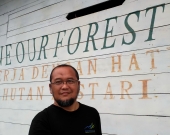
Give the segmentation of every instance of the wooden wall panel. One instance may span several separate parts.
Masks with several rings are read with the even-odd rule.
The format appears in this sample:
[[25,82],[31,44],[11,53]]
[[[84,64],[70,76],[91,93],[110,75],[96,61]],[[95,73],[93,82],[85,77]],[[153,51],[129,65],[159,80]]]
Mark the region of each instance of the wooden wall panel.
[[[14,28],[13,30],[9,30],[8,33],[8,37],[12,37],[13,36],[18,35],[32,31],[33,32],[36,30],[41,29],[45,27],[49,27],[49,26],[57,24],[62,22],[67,21],[66,15],[60,15],[62,16],[52,18],[50,19],[44,20],[46,21],[42,21],[35,23],[34,23],[30,25],[29,25],[19,28],[14,27]],[[9,29],[11,29],[10,27]]]
[[[67,21],[66,16],[67,15],[64,15],[62,16],[54,18],[58,20],[57,21],[50,23],[49,22],[50,20],[42,23],[34,24],[30,26],[25,27],[20,29],[14,28],[16,29],[8,33],[8,36],[9,38],[14,36],[14,38],[16,34],[18,36],[24,33],[27,38],[32,34],[30,33],[39,33],[48,29],[48,31],[44,34],[48,34],[49,32],[53,33],[54,30],[49,28],[56,26],[55,29],[57,31],[67,30],[68,32],[73,30],[75,24],[77,21],[80,22],[82,22],[78,20],[88,20],[86,23],[77,25],[85,32],[83,33],[88,33],[89,27],[88,23],[93,23],[93,21],[87,19],[88,17],[89,16],[85,16],[72,21]],[[152,16],[152,12],[148,12],[147,16],[146,14],[146,10],[142,10],[141,12],[140,10],[139,21],[135,14],[130,16],[128,20],[129,25],[133,25],[133,29],[136,31],[137,31],[150,28],[151,20]],[[109,25],[109,29],[111,29],[113,26],[114,30],[113,35],[117,35],[125,33],[128,33],[128,31],[124,25],[124,22],[127,16],[127,14],[119,14],[116,22],[114,19],[110,21]],[[168,19],[167,20],[169,13],[170,6],[168,3],[165,7],[164,12],[162,7],[158,7],[157,13],[155,19],[154,27],[158,27],[163,25],[161,24],[167,25],[169,24]],[[100,20],[101,18],[98,16],[102,15],[102,12],[97,15],[95,14],[90,15],[94,17],[97,21],[94,22],[97,22],[99,26],[99,29],[96,36],[95,37],[96,39],[104,37],[104,33],[103,32],[106,28],[106,20],[104,19],[109,19],[107,18]],[[14,24],[20,25],[20,22],[22,21],[18,21]],[[112,12],[113,9],[109,9],[108,12]],[[110,16],[109,18],[113,17],[116,17],[114,16]],[[68,26],[66,27],[59,27],[61,26]],[[83,38],[87,38],[87,34],[86,37],[81,37]],[[57,23],[61,23],[62,24],[55,24]],[[41,26],[40,24],[45,24]],[[158,20],[162,20],[163,21],[158,21]],[[36,25],[39,25],[37,28]],[[66,35],[66,37],[68,36],[70,35]],[[64,21],[63,23],[60,22]],[[31,19],[34,20],[34,19],[35,18]],[[47,22],[48,24],[48,25],[46,24]],[[73,27],[72,25],[73,23]]]
[[7,24],[4,24],[0,26],[0,36],[6,35],[7,31]]
[[[127,135],[136,134],[138,133],[139,135],[151,133],[151,135],[158,134],[168,134],[169,132],[168,128],[170,123],[166,120],[170,118],[169,117],[155,116],[140,115],[126,114],[123,115],[119,114],[109,113],[111,114],[101,113],[101,121],[105,121],[102,124],[102,130],[103,134],[117,134],[124,135],[125,131]],[[16,120],[13,124],[9,122],[3,123],[1,120],[0,124],[2,128],[4,126],[11,129],[10,131],[4,130],[0,131],[3,133],[1,134],[7,134],[11,133],[11,130],[15,129],[15,133],[18,133],[21,127],[22,129],[23,130],[19,132],[22,133],[28,132],[29,124],[25,124],[27,123],[23,121],[25,123],[16,123],[21,121]],[[11,111],[11,114],[8,115],[14,115],[16,114],[15,111]],[[22,114],[22,110],[18,113]],[[125,127],[127,128],[124,129],[124,126]],[[161,124],[164,123],[165,125]],[[124,130],[122,130],[123,127]],[[27,114],[26,112],[25,115]],[[142,133],[140,132],[143,131]]]
[[20,134],[27,134],[29,130],[29,127],[31,126],[27,125],[22,125],[18,123],[4,122],[0,122],[0,134],[3,135],[9,135],[14,134],[14,132],[19,135]]
[[[167,103],[170,101],[169,96],[170,95],[169,91],[170,87],[168,77],[169,73],[163,73],[159,74],[136,75],[132,76],[106,77],[91,78],[85,79],[81,78],[81,90],[80,94],[78,98],[80,102],[93,106],[99,110],[99,112],[108,113],[113,112],[119,114],[130,113],[134,114],[149,115],[169,115],[170,111]],[[8,84],[2,84],[0,90],[0,95],[1,95],[0,99],[2,103],[1,107],[3,108],[20,109],[41,110],[47,106],[53,103],[52,97],[49,91],[48,85],[49,81],[43,82],[35,82]]]
[[24,110],[19,110],[1,109],[0,113],[1,115],[0,121],[5,121],[17,123],[23,125],[21,124],[26,125],[30,125],[30,124],[32,120],[28,117],[34,117],[38,112],[39,111]]
[[7,41],[6,35],[2,36],[0,36],[0,46],[3,46],[7,44],[6,39]]
[[7,3],[13,0],[1,0],[0,6],[2,6]]
[[[53,99],[49,91],[49,76],[52,68],[59,64],[67,63],[75,67],[78,71],[80,75],[81,87],[78,99],[80,102],[94,107],[99,111],[101,118],[103,135],[133,135],[137,134],[142,135],[169,135],[170,115],[169,103],[170,89],[169,79],[170,69],[170,37],[170,21],[169,17],[170,13],[170,0],[129,0],[125,1],[123,5],[96,13],[70,20],[66,20],[66,15],[70,12],[90,6],[99,3],[106,1],[104,0],[96,0],[92,1],[82,0],[51,0],[47,1],[33,0],[29,1],[21,0],[15,0],[11,1],[3,1],[4,5],[1,6],[0,10],[3,15],[0,16],[0,36],[0,54],[0,135],[4,135],[19,134],[23,135],[28,134],[29,127],[32,119],[37,113],[53,103]],[[88,34],[91,22],[93,24],[90,35],[92,35],[96,32],[95,36],[88,41]],[[60,36],[58,41],[63,41],[57,48],[56,58],[55,53],[58,36]],[[117,17],[117,21],[111,20],[108,25],[106,19]],[[149,7],[153,8],[154,6],[158,6],[154,13],[152,8],[148,11]],[[107,26],[109,31],[114,30],[105,36]],[[69,44],[69,37],[73,33]],[[34,49],[34,39],[35,41],[35,52]],[[152,30],[151,23],[154,25]],[[98,30],[95,29],[98,24]],[[106,45],[103,44],[106,39]],[[41,47],[47,44],[45,48]],[[130,16],[126,22],[128,15]],[[59,31],[64,31],[65,29],[66,33]],[[115,42],[114,46],[110,46]],[[153,16],[155,12],[155,19]]]
[[1,6],[0,11],[0,15],[1,15],[12,12],[17,9],[21,8],[22,10],[22,6],[23,7],[27,5],[37,1],[38,0],[28,0],[30,1],[26,0],[14,0],[10,1]]
[[[102,119],[103,120],[106,122],[102,124],[105,128],[103,129],[103,133],[105,133],[115,135],[133,135],[131,134],[145,135],[152,134],[150,135],[161,134],[169,134],[168,125],[170,124],[169,121],[166,120],[170,118],[164,117],[157,117],[139,116],[128,116],[110,115],[101,115],[103,116]],[[161,124],[164,123],[165,125]],[[126,127],[125,129],[123,128]],[[110,126],[111,125],[113,126]]]
[[[105,19],[118,16],[117,22],[115,26],[114,24],[114,31],[117,29],[118,31],[118,33],[114,32],[113,31],[113,36],[114,34],[114,33],[118,34],[119,32],[122,33],[122,29],[125,30],[124,21],[124,20],[128,13],[134,12],[139,10],[145,10],[141,12],[139,19],[140,19],[138,23],[137,20],[137,18],[134,14],[131,20],[134,22],[130,25],[133,25],[134,26],[134,30],[139,30],[146,29],[150,27],[151,19],[152,12],[148,12],[146,17],[145,18],[146,9],[148,6],[149,5],[141,4],[144,6],[141,6],[138,10],[134,8],[135,6],[135,4],[133,2],[132,4],[128,4],[127,7],[124,5],[120,6],[120,8],[118,7],[114,8],[101,12],[92,14],[92,15],[85,16],[81,18],[77,18],[76,20],[71,20],[40,29],[35,30],[30,32],[19,34],[20,33],[20,29],[18,33],[16,29],[16,31],[14,31],[20,35],[13,35],[13,33],[9,34],[8,43],[14,43],[25,40],[50,34],[65,30],[72,29],[76,27],[80,27],[85,25],[89,26],[87,24],[95,22],[99,22],[99,31],[101,27],[106,25],[102,25],[102,23],[106,23],[106,20]],[[160,22],[161,23],[167,24],[168,22],[168,20],[166,16],[168,16],[169,10],[169,8],[166,8],[167,7],[169,7],[169,3],[165,6],[165,9],[163,13],[162,9],[163,11],[162,7],[158,7],[157,15],[155,19],[157,20],[161,19],[162,20],[163,18],[163,21],[154,21],[156,22],[154,26],[154,27],[161,26]],[[150,3],[150,6],[154,6],[157,4],[162,4],[167,3],[169,2],[165,0],[166,1],[156,1],[152,3]],[[116,12],[119,8],[120,12]],[[101,22],[101,26],[100,25],[100,20]],[[34,35],[30,34],[33,33],[34,33]],[[123,16],[123,17],[120,16],[124,15]],[[104,37],[104,32],[103,35]],[[164,21],[165,19],[165,23]],[[147,20],[147,24],[146,22]]]
[[[33,63],[29,65],[26,65],[26,64],[22,67],[18,67],[19,65],[15,67],[7,69],[1,69],[0,79],[1,83],[8,83],[27,82],[34,81],[33,77],[37,74],[36,81],[41,81],[41,80],[45,81],[48,80],[48,79],[50,72],[55,65],[63,63],[69,63],[75,67],[76,68],[77,68],[81,78],[101,77],[114,76],[128,76],[147,74],[153,74],[168,73],[170,69],[170,62],[168,62],[169,58],[170,58],[169,51],[167,46],[163,47],[159,47],[151,49],[147,49],[125,52],[127,53],[113,53],[107,52],[109,53],[102,56],[98,56],[83,58],[82,56],[81,60],[79,57],[73,60],[62,59],[58,61],[58,60],[40,64]],[[44,78],[42,77],[43,71],[43,70],[47,70],[44,74]],[[22,73],[24,78],[25,75],[27,77],[23,80],[22,78]],[[11,61],[13,61],[17,58],[13,59],[11,57]],[[136,60],[136,63],[133,63],[134,60]],[[93,65],[95,68],[94,70],[92,67]],[[6,59],[2,60],[6,62]],[[28,61],[24,62],[28,64]],[[79,68],[81,65],[81,71]],[[153,62],[154,59],[154,64]]]
[[[66,1],[57,1],[59,2],[49,6],[47,6],[43,8],[40,10],[36,10],[32,12],[28,11],[28,13],[26,14],[20,15],[15,18],[11,20],[10,19],[9,26],[10,30],[15,29],[26,26],[36,23],[40,22],[60,16],[65,14],[65,16],[70,12],[71,12],[88,7],[88,6],[97,4],[102,2],[106,0],[99,0],[87,1],[83,3],[83,0],[80,1],[76,0],[68,1],[68,0]],[[27,20],[29,18],[31,20],[27,21],[23,21],[23,20]],[[19,22],[20,22],[20,24],[16,23]],[[64,9],[63,7],[64,5]],[[30,10],[32,10],[31,8]],[[70,6],[71,5],[73,6]]]
[[[6,14],[4,15],[0,15],[0,26],[5,24],[6,22],[7,24],[8,19],[8,15]],[[6,32],[7,32],[7,31],[6,30]]]
[[133,2],[136,2],[136,0],[125,0],[123,4],[129,4]]
[[[38,5],[33,6],[24,10],[24,11],[16,13],[17,14],[12,14],[10,15],[10,19],[12,19],[28,14],[32,12],[36,12],[36,10],[41,10],[43,8],[54,5],[58,4],[62,2],[66,3],[70,2],[67,0],[51,0],[45,1],[44,0],[40,2],[43,2]],[[91,4],[92,5],[98,4],[107,0],[95,0],[91,1],[79,0],[71,0],[72,2],[72,4],[70,6],[75,8],[76,11],[76,7],[78,9],[83,9],[81,8],[87,7]],[[65,2],[67,1],[68,1],[69,2]]]
[[26,8],[22,11],[18,10],[18,12],[14,12],[9,15],[9,19],[11,20],[24,15],[28,14],[32,12],[35,12],[36,10],[40,10],[46,7],[50,6],[54,4],[56,4],[64,0],[49,0],[47,1],[43,0],[39,1],[41,0],[37,1],[36,0],[36,4],[32,4],[34,5],[27,7],[29,8]]
[[[143,49],[149,49],[142,52],[143,53],[147,53],[146,57],[149,57],[149,53],[151,52],[146,52],[152,50],[157,51],[157,47],[165,46],[164,49],[158,49],[158,52],[162,50],[163,51],[169,51],[168,46],[169,41],[168,34],[170,33],[169,24],[168,26],[155,28],[153,33],[154,37],[157,40],[148,41],[150,42],[145,42],[148,36],[149,30],[140,31],[136,32],[136,38],[134,42],[129,46],[130,45],[122,45],[122,40],[124,35],[115,36],[113,37],[109,37],[107,40],[107,46],[110,46],[114,41],[116,39],[114,47],[111,49],[101,49],[103,46],[104,39],[101,39],[95,40],[95,44],[98,51],[94,51],[94,49],[92,43],[93,42],[89,42],[89,50],[88,52],[84,52],[86,47],[86,42],[81,42],[77,50],[74,55],[73,54],[71,59],[70,60],[70,55],[68,52],[68,48],[67,41],[68,43],[68,38],[63,37],[63,47],[59,47],[57,50],[57,57],[53,57],[55,53],[56,42],[58,34],[49,35],[49,39],[48,44],[46,47],[46,54],[47,60],[46,58],[45,60],[43,56],[40,57],[43,59],[43,63],[46,64],[50,62],[55,63],[55,62],[59,62],[60,63],[61,61],[65,62],[76,59],[80,59],[80,55],[78,54],[82,54],[82,58],[87,57],[85,58],[91,57],[102,55],[115,54],[119,55],[119,53],[121,53],[125,51],[132,51],[131,55],[136,52],[135,51]],[[10,51],[11,59],[12,63],[15,63],[15,67],[25,66],[37,64],[41,64],[41,61],[31,61],[31,63],[28,63],[29,59],[28,52],[28,41],[24,41],[23,43],[25,50],[24,48],[26,55],[25,53],[24,59],[22,63],[19,63],[17,60],[16,53],[16,47],[19,43],[13,44],[12,49],[14,49],[15,51]],[[39,59],[38,58],[40,54],[39,52],[42,40],[42,36],[41,38],[38,38],[35,40],[36,44],[36,48],[35,59]],[[9,65],[5,65],[6,61],[6,53],[7,52],[3,51],[3,62],[2,69],[8,66]],[[70,48],[70,53],[74,51],[77,45],[77,43],[69,46],[73,48],[71,50]],[[131,40],[132,37],[131,34],[126,34],[126,40]],[[18,48],[18,54],[22,54],[23,53],[21,45]],[[30,40],[30,46],[34,45],[33,44],[33,40]],[[31,52],[30,57],[33,57],[33,48],[32,50],[31,49],[32,53]],[[20,59],[21,60],[23,56],[22,55],[17,57]],[[44,42],[47,41],[45,37]],[[10,64],[9,67],[11,67]],[[65,57],[62,56],[64,55]]]

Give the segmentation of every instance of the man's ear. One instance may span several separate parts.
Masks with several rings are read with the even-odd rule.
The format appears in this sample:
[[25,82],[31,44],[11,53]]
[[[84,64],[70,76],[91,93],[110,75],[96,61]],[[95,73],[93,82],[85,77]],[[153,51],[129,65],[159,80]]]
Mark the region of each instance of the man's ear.
[[50,93],[53,94],[51,86],[51,84],[49,84]]
[[78,81],[78,82],[79,92],[80,90],[80,81]]

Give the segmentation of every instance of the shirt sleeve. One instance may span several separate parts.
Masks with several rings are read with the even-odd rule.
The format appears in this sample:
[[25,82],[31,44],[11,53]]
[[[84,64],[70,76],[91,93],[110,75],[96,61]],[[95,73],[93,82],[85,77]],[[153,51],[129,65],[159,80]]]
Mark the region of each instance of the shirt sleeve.
[[96,112],[96,123],[97,127],[96,131],[97,135],[102,135],[101,124],[100,116],[97,110],[96,109],[97,114]]
[[50,133],[50,128],[48,124],[47,118],[45,117],[44,116],[42,113],[40,113],[36,115],[32,121],[31,126],[30,124],[29,134],[27,135],[52,135],[51,131]]

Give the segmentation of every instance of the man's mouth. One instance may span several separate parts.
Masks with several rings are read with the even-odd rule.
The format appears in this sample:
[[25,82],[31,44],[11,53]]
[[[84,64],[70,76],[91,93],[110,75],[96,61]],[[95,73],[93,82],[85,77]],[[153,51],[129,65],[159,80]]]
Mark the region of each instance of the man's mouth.
[[70,94],[69,92],[62,92],[61,95],[66,96]]

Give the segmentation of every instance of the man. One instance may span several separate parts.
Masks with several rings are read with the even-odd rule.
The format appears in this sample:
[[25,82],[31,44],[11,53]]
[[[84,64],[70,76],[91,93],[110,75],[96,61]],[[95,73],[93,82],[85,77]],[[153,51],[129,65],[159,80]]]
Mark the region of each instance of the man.
[[101,130],[100,119],[99,114],[96,109],[93,108],[82,104],[76,101],[80,88],[80,84],[79,77],[78,73],[75,68],[69,65],[64,64],[56,67],[52,70],[50,77],[50,81],[51,83],[49,84],[50,92],[53,96],[54,100],[54,104],[45,109],[36,115],[32,121],[30,128],[29,135],[88,135],[102,135]]

